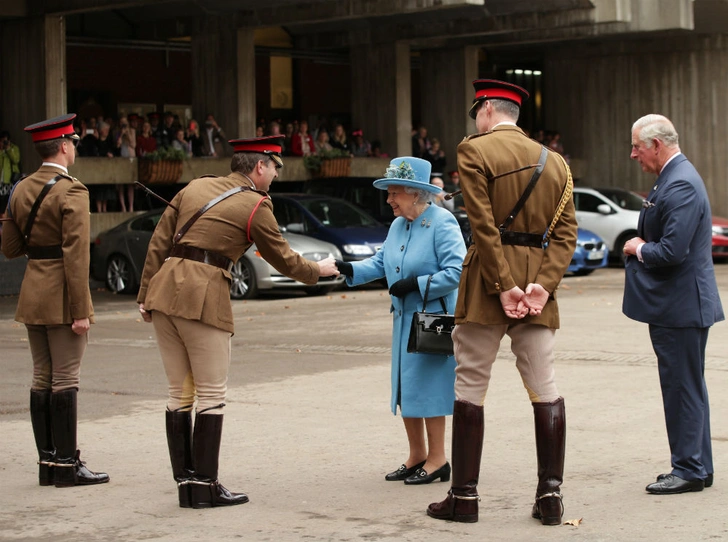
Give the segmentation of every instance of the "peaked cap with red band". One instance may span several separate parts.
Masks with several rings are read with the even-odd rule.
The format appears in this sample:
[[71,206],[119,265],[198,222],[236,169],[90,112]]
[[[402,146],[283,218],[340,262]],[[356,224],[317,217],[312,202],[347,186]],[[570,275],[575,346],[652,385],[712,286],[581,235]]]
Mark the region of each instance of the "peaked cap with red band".
[[25,131],[31,134],[34,143],[39,142],[62,138],[67,138],[77,140],[81,138],[74,132],[73,121],[76,117],[76,114],[67,114],[24,127]]
[[267,155],[279,166],[283,168],[283,163],[281,158],[282,144],[286,136],[280,135],[276,135],[257,138],[229,140],[229,144],[233,146],[233,153],[244,152],[259,153]]
[[511,101],[520,107],[529,97],[529,93],[522,87],[509,83],[503,81],[487,79],[473,80],[473,84],[475,91],[475,98],[469,112],[469,116],[474,120],[477,115],[477,105],[481,102],[490,99],[499,99]]

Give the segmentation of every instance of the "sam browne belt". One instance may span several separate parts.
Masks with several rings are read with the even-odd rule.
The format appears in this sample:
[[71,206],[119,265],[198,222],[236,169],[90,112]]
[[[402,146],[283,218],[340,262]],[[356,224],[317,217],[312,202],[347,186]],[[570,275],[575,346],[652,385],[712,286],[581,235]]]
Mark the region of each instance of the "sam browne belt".
[[26,246],[26,255],[28,259],[34,259],[38,260],[45,259],[59,259],[63,258],[62,245],[56,245],[52,246]]
[[193,246],[176,244],[172,248],[170,252],[170,257],[175,257],[192,260],[214,266],[226,270],[230,272],[234,262],[225,256],[214,252],[198,248]]

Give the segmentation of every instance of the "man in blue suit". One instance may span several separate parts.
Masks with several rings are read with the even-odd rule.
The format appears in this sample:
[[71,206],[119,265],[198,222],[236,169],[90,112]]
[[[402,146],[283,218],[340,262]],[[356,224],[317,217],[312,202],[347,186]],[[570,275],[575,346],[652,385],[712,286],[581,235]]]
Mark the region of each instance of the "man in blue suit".
[[657,174],[657,179],[643,205],[638,224],[638,236],[625,243],[624,252],[627,256],[623,312],[629,318],[649,324],[649,333],[657,358],[668,437],[671,453],[672,473],[661,475],[645,488],[651,494],[675,494],[702,490],[713,484],[713,470],[708,397],[704,376],[706,343],[710,326],[724,318],[715,278],[711,252],[711,210],[704,183],[695,168],[680,151],[677,131],[665,116],[650,114],[639,119],[633,124],[631,158],[637,160],[645,172]]

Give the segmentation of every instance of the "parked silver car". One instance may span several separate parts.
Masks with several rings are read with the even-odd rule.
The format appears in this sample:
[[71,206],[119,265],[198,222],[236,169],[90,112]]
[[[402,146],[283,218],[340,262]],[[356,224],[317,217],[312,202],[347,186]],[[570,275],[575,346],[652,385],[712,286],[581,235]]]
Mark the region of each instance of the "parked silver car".
[[[163,209],[157,209],[131,218],[111,229],[98,235],[92,248],[92,276],[97,280],[105,282],[107,288],[114,293],[133,294],[138,290],[148,246],[153,232],[162,215]],[[231,272],[232,278],[230,293],[232,299],[250,299],[256,297],[260,291],[272,289],[301,289],[311,294],[318,295],[328,293],[344,282],[345,276],[321,278],[316,285],[310,286],[286,277],[277,271],[260,256],[254,244],[235,264]],[[284,236],[293,250],[310,260],[318,261],[331,256],[338,259],[342,259],[341,251],[332,244],[302,235],[286,232]]]
[[643,202],[643,197],[633,192],[618,188],[598,188],[574,187],[573,194],[577,220],[579,227],[592,231],[604,240],[612,258],[621,261],[623,257],[623,248],[626,241],[636,235],[639,215]]

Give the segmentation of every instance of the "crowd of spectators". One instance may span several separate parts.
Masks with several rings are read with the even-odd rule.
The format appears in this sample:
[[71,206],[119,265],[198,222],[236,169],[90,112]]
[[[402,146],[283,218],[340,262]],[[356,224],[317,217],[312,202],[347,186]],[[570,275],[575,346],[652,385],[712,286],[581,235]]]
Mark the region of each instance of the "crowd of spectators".
[[[210,156],[214,157],[230,155],[226,135],[217,123],[213,114],[208,114],[205,119],[204,129],[200,129],[199,123],[193,119],[183,125],[178,115],[171,112],[160,113],[152,112],[145,116],[136,113],[122,114],[116,119],[109,117],[92,117],[81,119],[74,128],[81,139],[77,149],[78,155],[82,157],[121,157],[128,158],[148,156],[164,149],[174,149],[181,152],[186,158]],[[134,197],[135,193],[133,185],[91,185],[91,195],[97,212],[118,211],[125,212],[134,210]]]
[[442,150],[440,141],[435,138],[429,138],[426,126],[421,126],[412,132],[412,155],[429,161],[432,165],[432,175],[440,177],[446,173],[447,161],[444,150]]
[[348,155],[354,157],[379,157],[386,158],[390,156],[382,151],[381,142],[375,140],[370,142],[365,137],[363,130],[357,129],[347,132],[343,124],[338,122],[331,125],[325,120],[321,120],[314,130],[310,130],[308,120],[297,120],[283,124],[279,119],[268,122],[260,119],[256,131],[257,136],[268,135],[284,135],[283,152],[284,156],[306,156],[316,154],[324,154],[338,151],[343,155]]
[[562,155],[569,164],[570,158],[569,156],[565,151],[561,137],[561,134],[557,131],[553,131],[540,129],[540,130],[535,131],[532,137],[541,144]]
[[161,113],[153,112],[146,116],[133,113],[122,115],[116,120],[110,117],[91,117],[80,120],[75,127],[81,139],[78,149],[78,155],[84,157],[143,157],[158,150],[170,148],[182,151],[186,157],[221,156],[229,155],[226,137],[211,113],[206,116],[204,129],[200,129],[199,123],[193,119],[184,125],[176,114],[169,112]]

